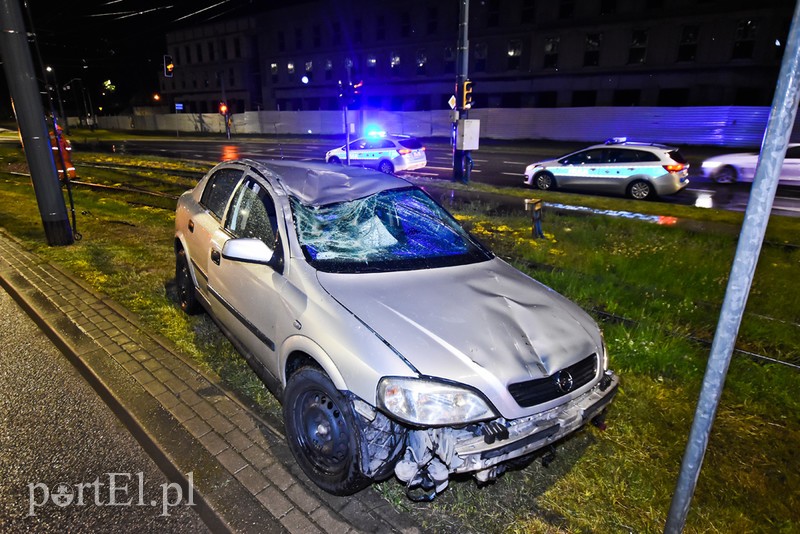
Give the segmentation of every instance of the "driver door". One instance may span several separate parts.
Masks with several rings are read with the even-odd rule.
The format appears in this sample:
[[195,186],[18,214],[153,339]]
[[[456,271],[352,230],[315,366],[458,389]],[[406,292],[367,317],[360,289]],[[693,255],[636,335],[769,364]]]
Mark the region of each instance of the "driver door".
[[216,234],[212,244],[209,265],[209,289],[212,311],[236,340],[240,342],[249,353],[258,358],[263,365],[274,377],[278,376],[276,356],[276,317],[282,307],[277,289],[283,280],[279,262],[269,265],[225,258],[222,253],[226,242],[231,239],[242,238],[256,238],[262,241],[281,258],[283,253],[279,236],[275,204],[266,183],[252,176],[246,176],[231,200],[227,213],[223,230]]

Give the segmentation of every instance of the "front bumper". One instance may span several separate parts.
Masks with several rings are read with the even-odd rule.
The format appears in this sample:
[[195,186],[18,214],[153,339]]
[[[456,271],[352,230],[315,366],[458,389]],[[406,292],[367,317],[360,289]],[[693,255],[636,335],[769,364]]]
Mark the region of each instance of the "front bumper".
[[395,466],[395,474],[410,487],[421,484],[432,483],[437,493],[445,489],[450,474],[473,472],[479,481],[490,480],[503,471],[502,463],[534,452],[577,430],[602,412],[613,399],[618,389],[619,379],[612,371],[606,371],[600,382],[586,393],[560,406],[528,417],[512,420],[501,418],[485,423],[471,425],[461,428],[438,428],[410,431],[408,438],[408,445],[404,455]]

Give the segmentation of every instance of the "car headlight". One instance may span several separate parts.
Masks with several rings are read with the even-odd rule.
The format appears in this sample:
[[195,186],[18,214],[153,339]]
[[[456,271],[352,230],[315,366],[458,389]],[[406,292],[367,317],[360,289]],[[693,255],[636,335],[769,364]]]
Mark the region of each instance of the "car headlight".
[[601,332],[601,349],[602,353],[601,360],[601,371],[605,372],[609,367],[609,362],[608,351],[603,332]]
[[722,163],[724,162],[716,161],[704,161],[702,164],[702,168],[709,169],[714,169],[719,167],[724,164]]
[[427,379],[400,377],[386,377],[381,380],[378,386],[378,402],[381,407],[398,418],[411,424],[427,426],[442,426],[469,423],[496,417],[494,412],[480,394],[463,387]]

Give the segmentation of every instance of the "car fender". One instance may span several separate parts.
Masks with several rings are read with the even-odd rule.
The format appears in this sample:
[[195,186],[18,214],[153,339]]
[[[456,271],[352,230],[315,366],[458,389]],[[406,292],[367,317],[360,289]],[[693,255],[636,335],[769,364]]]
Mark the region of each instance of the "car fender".
[[174,248],[174,253],[177,255],[178,250],[182,249],[184,251],[186,259],[188,264],[190,275],[196,288],[198,286],[197,281],[195,273],[194,265],[192,260],[190,251],[184,236],[182,232],[177,232],[175,237]]
[[308,337],[303,335],[295,335],[289,337],[283,341],[280,350],[280,368],[282,372],[280,379],[283,387],[285,388],[287,381],[287,363],[290,357],[296,354],[300,353],[304,354],[315,361],[326,373],[336,388],[340,390],[349,390],[347,383],[336,365],[324,349],[314,341]]

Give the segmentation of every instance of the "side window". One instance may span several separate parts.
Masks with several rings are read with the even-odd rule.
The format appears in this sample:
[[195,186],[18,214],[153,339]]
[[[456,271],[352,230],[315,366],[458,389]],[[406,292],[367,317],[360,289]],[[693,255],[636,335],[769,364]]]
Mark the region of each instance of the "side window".
[[248,176],[236,193],[230,207],[226,228],[236,237],[256,238],[261,240],[271,248],[276,248],[276,234],[277,220],[275,206],[273,200],[264,188],[252,178]]
[[595,149],[581,152],[568,157],[560,161],[564,164],[569,164],[573,165],[578,164],[586,164],[588,165],[601,163],[605,162],[603,149]]
[[218,219],[222,218],[227,202],[243,174],[243,170],[233,169],[221,169],[210,177],[203,192],[200,202],[203,206],[215,215]]
[[800,158],[800,146],[796,146],[794,147],[789,147],[786,152],[785,158],[794,159]]
[[632,163],[640,161],[642,152],[641,151],[621,149],[609,149],[609,163]]
[[391,140],[385,139],[383,140],[382,140],[380,144],[380,148],[385,149],[391,149],[395,148],[395,144]]

